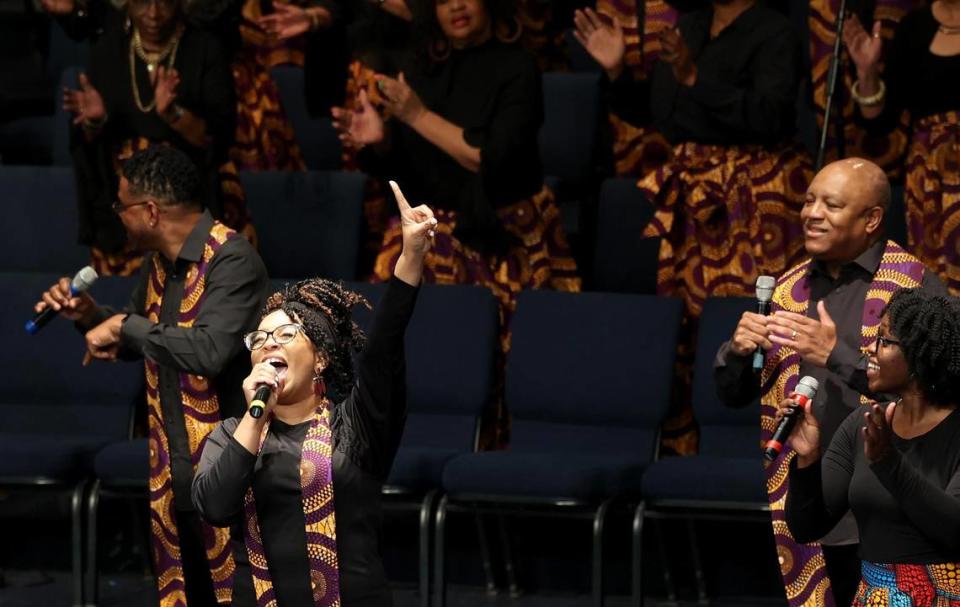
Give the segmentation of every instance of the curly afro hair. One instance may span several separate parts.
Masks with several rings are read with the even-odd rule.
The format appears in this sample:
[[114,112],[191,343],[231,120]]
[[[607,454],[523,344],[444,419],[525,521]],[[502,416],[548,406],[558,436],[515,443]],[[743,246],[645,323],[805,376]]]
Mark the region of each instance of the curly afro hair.
[[931,295],[917,288],[900,290],[892,298],[886,308],[891,330],[899,341],[909,369],[918,381],[920,390],[932,404],[944,405],[956,402],[960,393],[960,300],[954,297]]
[[362,295],[345,289],[341,283],[313,277],[288,286],[268,297],[262,316],[281,310],[303,326],[303,331],[317,349],[328,356],[328,364],[323,374],[324,382],[334,394],[342,396],[348,393],[354,381],[353,353],[361,351],[366,341],[365,334],[352,319],[352,308],[360,303],[370,309],[370,304]]
[[164,145],[154,145],[135,153],[122,165],[122,173],[129,183],[129,193],[135,196],[148,196],[172,205],[180,205],[194,209],[202,209],[203,205],[201,195],[201,181],[198,169],[190,157],[178,149]]

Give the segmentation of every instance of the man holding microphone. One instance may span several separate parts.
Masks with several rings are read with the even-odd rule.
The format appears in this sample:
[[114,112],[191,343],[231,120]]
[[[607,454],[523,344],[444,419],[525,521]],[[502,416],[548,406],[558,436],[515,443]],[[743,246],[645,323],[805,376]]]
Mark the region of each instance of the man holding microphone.
[[138,153],[124,164],[114,210],[120,217],[134,246],[146,252],[141,277],[127,307],[121,313],[99,305],[86,292],[73,297],[68,278],[51,287],[34,309],[38,312],[50,307],[86,332],[87,351],[86,360],[144,359],[146,375],[149,435],[150,490],[155,567],[160,584],[160,604],[229,605],[233,568],[226,531],[204,524],[191,506],[190,488],[206,435],[223,419],[243,412],[229,409],[243,403],[241,385],[250,368],[249,358],[243,355],[242,335],[254,328],[268,291],[267,273],[261,259],[248,241],[214,219],[202,206],[199,173],[185,154],[167,146],[155,146]]

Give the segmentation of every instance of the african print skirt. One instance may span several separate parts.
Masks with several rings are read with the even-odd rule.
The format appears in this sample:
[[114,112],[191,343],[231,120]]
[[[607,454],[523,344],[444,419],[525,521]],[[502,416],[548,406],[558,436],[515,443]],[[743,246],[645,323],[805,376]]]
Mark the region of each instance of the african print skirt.
[[[484,256],[460,242],[453,233],[457,223],[456,212],[439,209],[434,212],[438,221],[434,243],[425,261],[423,282],[441,284],[471,284],[489,287],[499,302],[501,342],[504,351],[509,349],[509,322],[516,305],[516,298],[521,290],[541,288],[575,292],[580,290],[581,282],[562,227],[560,214],[550,190],[545,187],[533,197],[499,208],[497,212],[505,231],[523,245],[512,248],[504,257],[495,259]],[[398,217],[389,222],[374,269],[374,281],[389,280],[402,249],[402,232]]]
[[928,267],[936,271],[945,282],[953,295],[960,295],[960,112],[950,112],[923,118],[915,123],[907,162],[905,201],[910,249]]
[[805,154],[792,147],[784,147],[774,151],[759,147],[716,146],[687,143],[675,146],[671,160],[639,181],[638,186],[655,205],[656,213],[643,235],[661,237],[657,282],[659,294],[682,298],[686,304],[675,369],[677,379],[672,410],[663,427],[663,447],[683,455],[696,450],[696,428],[692,414],[690,390],[697,324],[705,299],[711,296],[752,296],[757,276],[763,274],[778,276],[803,258],[803,236],[799,216],[807,186],[812,176],[812,166]]
[[[223,211],[222,222],[237,231],[256,246],[256,233],[246,206],[245,196],[236,166],[231,162],[227,162],[218,169]],[[128,242],[119,252],[108,252],[91,246],[91,266],[101,275],[129,276],[138,273],[144,252],[134,249]],[[115,158],[115,169],[119,172],[123,162],[130,158],[134,152],[144,150],[153,143],[143,137],[123,142]]]
[[878,564],[862,561],[862,577],[852,607],[960,607],[960,564],[950,563],[924,565],[906,564]]
[[237,101],[237,125],[234,144],[230,149],[229,156],[238,169],[246,171],[281,170],[300,171],[305,169],[305,164],[291,125],[282,106],[278,87],[267,69],[249,52],[241,52],[241,58],[232,65]]

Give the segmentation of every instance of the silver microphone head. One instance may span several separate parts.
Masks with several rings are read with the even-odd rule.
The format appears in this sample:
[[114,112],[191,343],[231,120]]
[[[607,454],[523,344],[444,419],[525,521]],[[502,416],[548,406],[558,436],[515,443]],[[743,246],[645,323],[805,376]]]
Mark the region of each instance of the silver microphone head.
[[802,377],[793,391],[804,396],[811,400],[814,398],[819,387],[819,382],[813,376],[806,376]]
[[757,278],[755,285],[757,299],[762,302],[770,302],[772,299],[776,284],[776,280],[773,276],[762,275]]
[[87,266],[83,268],[76,274],[71,283],[71,288],[73,292],[78,294],[86,291],[95,283],[98,278],[97,272],[90,266]]

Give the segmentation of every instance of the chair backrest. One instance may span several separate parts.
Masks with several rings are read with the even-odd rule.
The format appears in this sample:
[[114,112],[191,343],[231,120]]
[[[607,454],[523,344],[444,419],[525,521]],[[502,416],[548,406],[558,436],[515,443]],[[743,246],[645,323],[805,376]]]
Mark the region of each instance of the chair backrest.
[[355,276],[360,238],[365,177],[360,173],[311,171],[307,172],[244,172],[240,175],[249,208],[258,232],[259,249],[270,276],[295,278],[317,276],[335,279],[351,279]]
[[[84,339],[71,322],[56,317],[36,335],[26,334],[24,323],[33,316],[32,307],[40,297],[62,275],[47,273],[0,273],[0,297],[4,303],[0,325],[0,339],[4,345],[0,354],[0,365],[4,370],[4,389],[0,395],[0,413],[3,417],[2,430],[9,433],[81,437],[86,436],[120,440],[126,438],[132,408],[143,396],[143,367],[141,363],[107,363],[95,361],[85,368],[81,366],[85,348]],[[137,279],[124,277],[102,277],[89,291],[99,302],[120,308],[127,302]]]
[[706,300],[700,319],[695,357],[692,394],[694,414],[700,425],[700,438],[699,453],[705,455],[735,457],[759,457],[760,425],[759,400],[737,409],[726,407],[718,397],[714,377],[714,362],[720,345],[731,338],[743,312],[756,310],[756,299],[741,297],[711,297]]
[[8,252],[0,262],[0,271],[21,272],[47,272],[74,273],[89,261],[89,249],[78,244],[76,190],[73,171],[67,168],[49,167],[2,166],[0,170],[0,199],[6,219],[5,247]]
[[310,115],[307,105],[304,80],[304,68],[287,64],[272,68],[270,72],[278,87],[284,111],[292,126],[296,139],[299,144],[307,168],[313,170],[333,170],[342,167],[341,152],[341,145],[336,131],[330,118],[316,118]]
[[656,293],[657,271],[661,238],[642,238],[641,233],[653,217],[654,207],[636,186],[636,180],[623,178],[605,180],[600,189],[597,231],[594,262],[594,288],[600,291],[651,294]]
[[512,416],[511,450],[541,452],[577,450],[586,453],[616,455],[649,462],[655,454],[659,426],[669,406],[674,374],[673,369],[681,317],[681,301],[669,298],[605,293],[564,293],[548,291],[526,291],[521,293],[512,323],[512,347],[507,359],[505,387],[506,405]]
[[905,200],[905,194],[903,184],[892,185],[891,192],[891,201],[888,209],[884,216],[884,225],[887,238],[894,241],[909,250],[909,246],[907,233],[908,231],[906,219]]
[[[489,289],[473,286],[423,285],[406,334],[408,416],[401,447],[429,447],[468,451],[473,450],[478,419],[485,407],[491,404],[494,381],[494,365],[498,336],[498,314],[496,301]],[[348,287],[363,294],[376,306],[381,299],[386,286],[349,282]],[[364,330],[369,330],[372,312],[358,306],[353,315]]]
[[595,149],[599,118],[599,76],[595,73],[548,73],[543,75],[544,122],[539,135],[540,151],[545,174],[559,177],[562,181],[575,182],[582,181],[590,175]]

